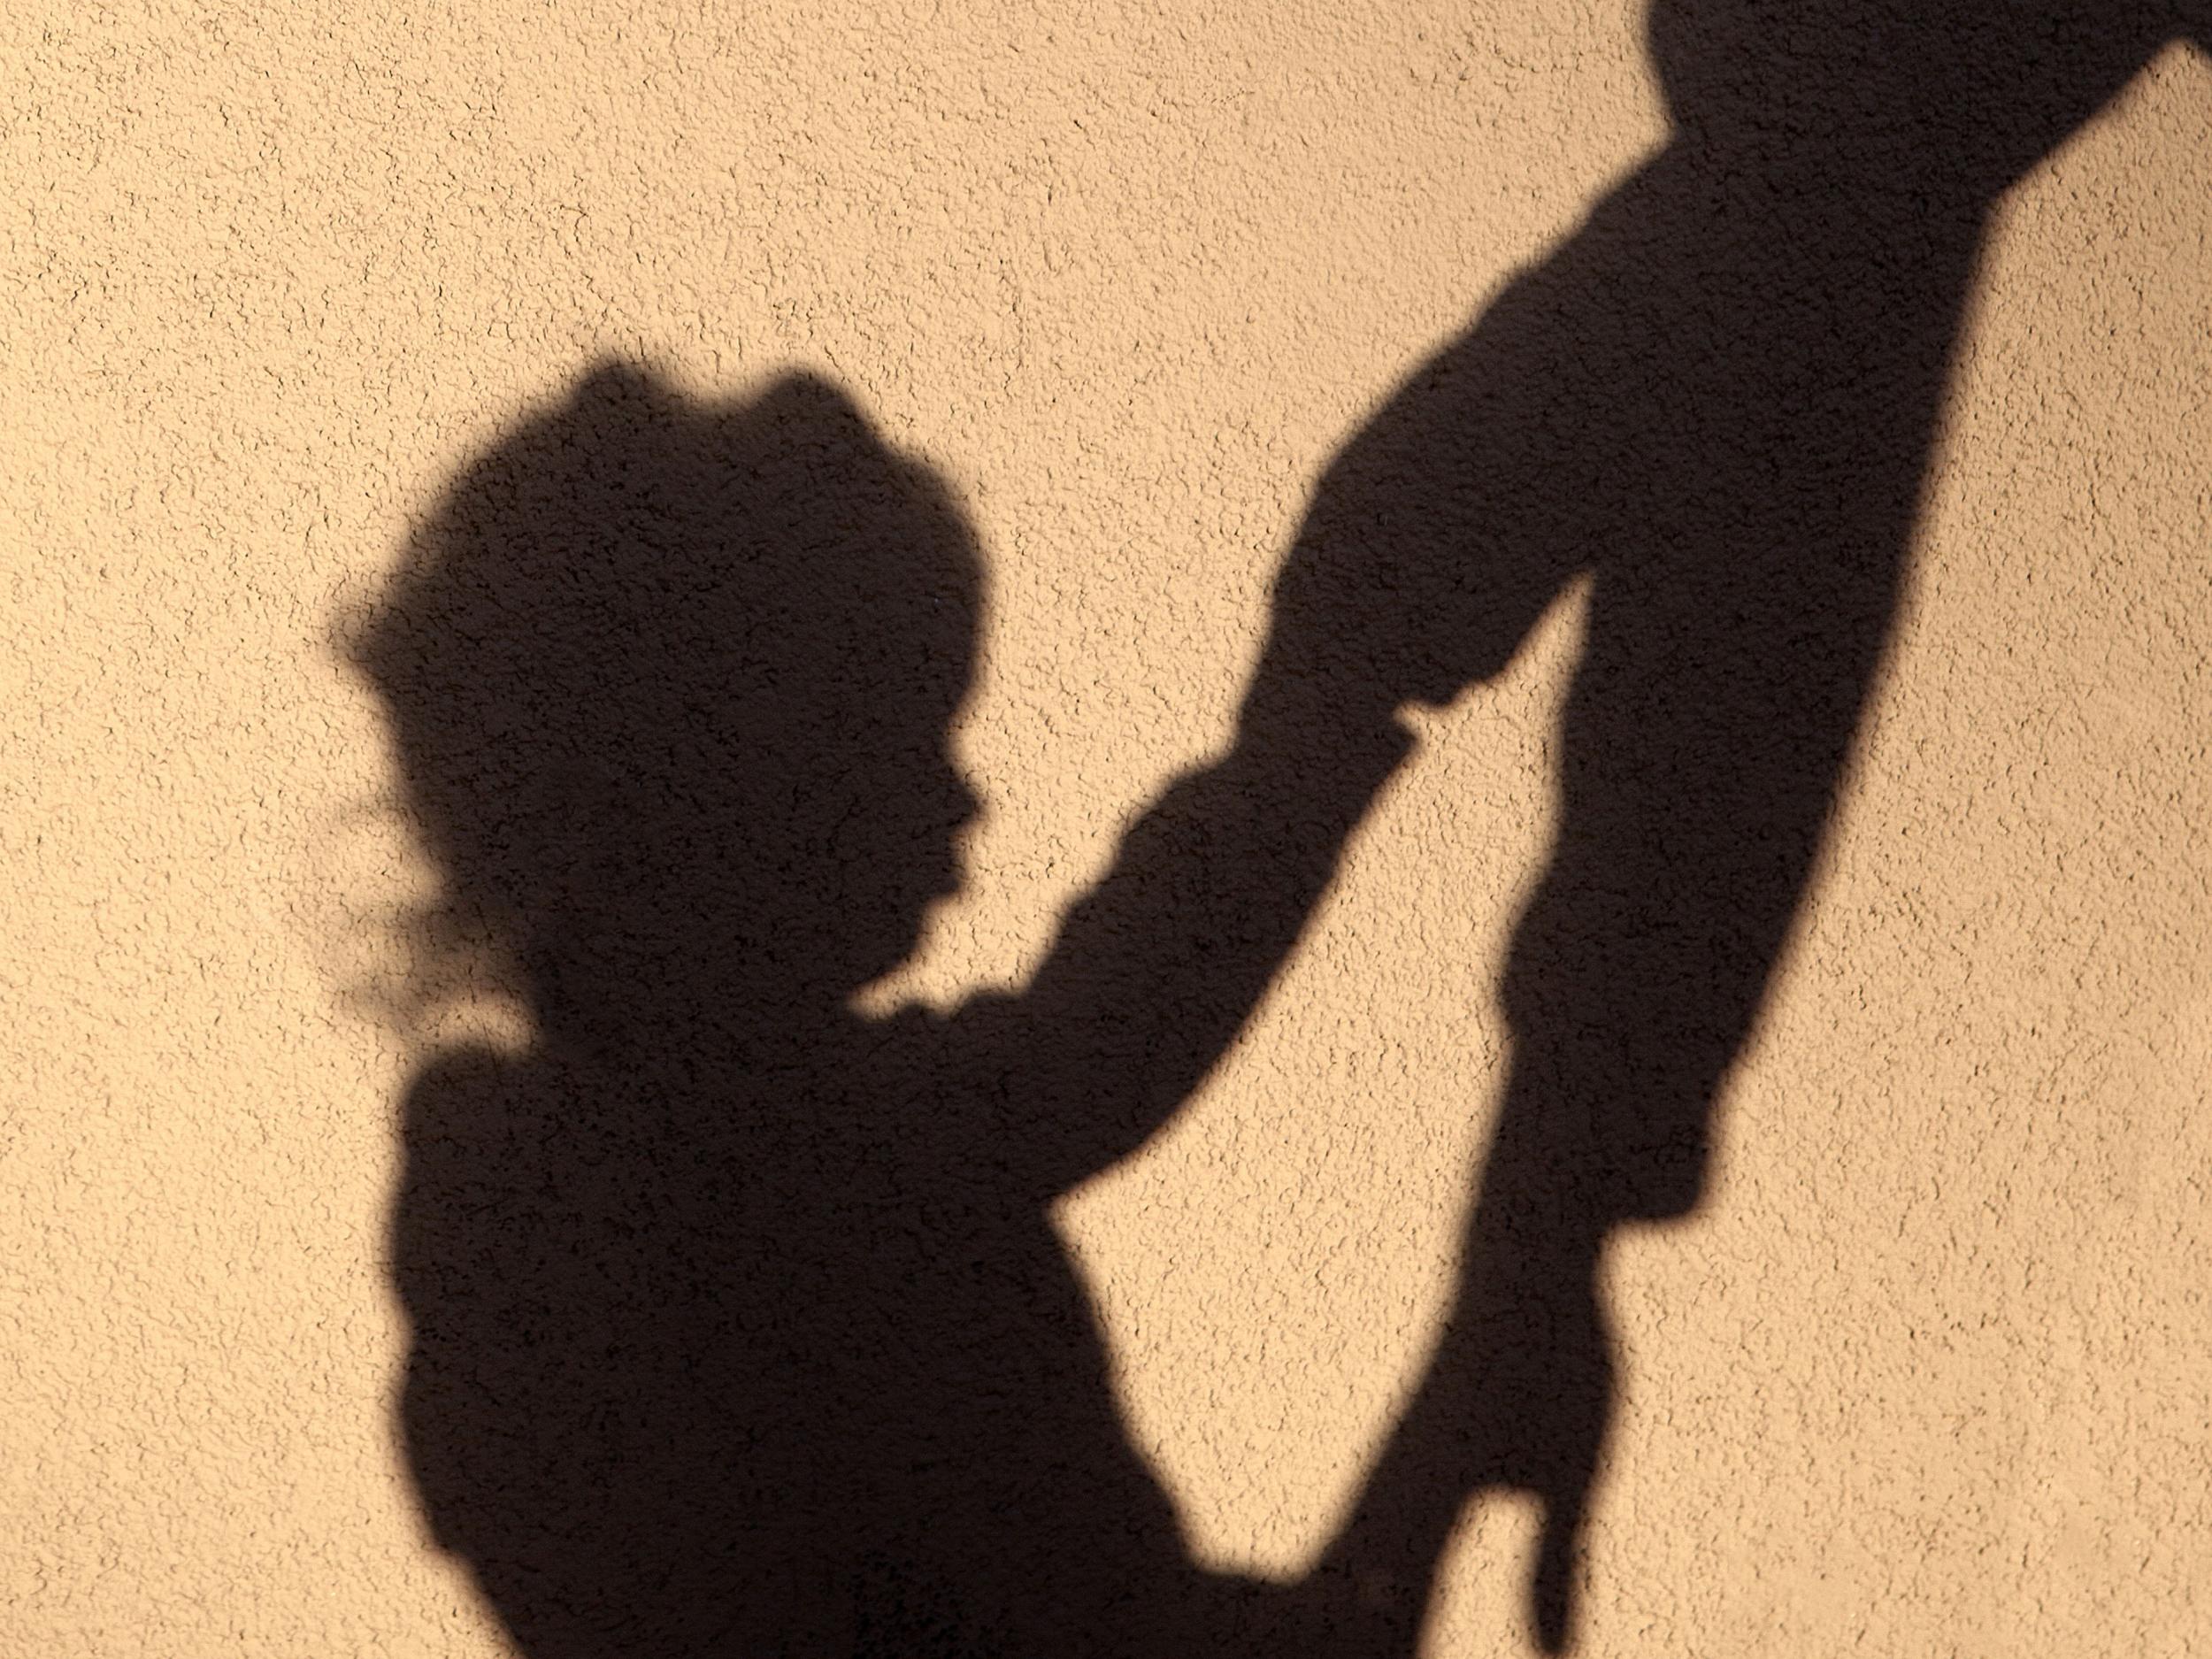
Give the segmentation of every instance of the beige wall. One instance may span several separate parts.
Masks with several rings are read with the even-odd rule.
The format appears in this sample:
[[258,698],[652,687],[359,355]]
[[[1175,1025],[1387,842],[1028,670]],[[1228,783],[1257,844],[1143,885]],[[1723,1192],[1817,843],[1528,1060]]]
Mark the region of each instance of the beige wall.
[[[455,470],[606,357],[648,360],[700,397],[736,397],[792,369],[826,375],[958,491],[988,565],[983,656],[956,748],[986,811],[964,841],[964,880],[881,1004],[1020,982],[1130,817],[1172,775],[1221,746],[1305,492],[1363,413],[1664,134],[1633,4],[1001,7],[29,4],[0,17],[0,1652],[69,1656],[494,1654],[497,1630],[421,1522],[392,1430],[403,1333],[385,1262],[400,1094],[434,1033],[401,1024],[403,918],[434,878],[408,838],[379,709],[337,647]],[[2178,1655],[2212,1637],[2207,1169],[2212,1166],[2212,67],[2177,49],[2005,202],[1951,396],[1907,607],[1809,909],[1720,1118],[1721,1158],[1703,1208],[1617,1243],[1607,1275],[1624,1355],[1621,1418],[1597,1497],[1584,1652]],[[1503,1048],[1494,989],[1505,937],[1552,828],[1554,731],[1582,618],[1570,597],[1507,676],[1431,717],[1294,961],[1230,1061],[1164,1134],[1056,1212],[1097,1295],[1125,1419],[1203,1563],[1294,1578],[1325,1542],[1432,1341]],[[1470,1511],[1429,1630],[1435,1655],[1516,1651],[1531,1510],[1495,1502]]]

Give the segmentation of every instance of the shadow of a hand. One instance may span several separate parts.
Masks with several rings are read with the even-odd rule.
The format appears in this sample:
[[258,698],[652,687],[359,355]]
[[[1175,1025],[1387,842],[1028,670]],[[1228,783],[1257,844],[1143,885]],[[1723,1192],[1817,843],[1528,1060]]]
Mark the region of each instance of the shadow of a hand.
[[1484,1492],[1525,1493],[1540,1500],[1544,1514],[1528,1591],[1537,1642],[1548,1654],[1566,1651],[1574,1628],[1576,1592],[1595,1478],[1611,1423],[1615,1373],[1612,1336],[1604,1318],[1596,1283],[1597,1241],[1574,1229],[1518,1226],[1494,1214],[1478,1216],[1462,1287],[1419,1392],[1402,1419],[1347,1525],[1303,1592],[1315,1605],[1332,1609],[1330,1626],[1354,1634],[1316,1651],[1411,1655],[1417,1651],[1433,1575],[1468,1501]]

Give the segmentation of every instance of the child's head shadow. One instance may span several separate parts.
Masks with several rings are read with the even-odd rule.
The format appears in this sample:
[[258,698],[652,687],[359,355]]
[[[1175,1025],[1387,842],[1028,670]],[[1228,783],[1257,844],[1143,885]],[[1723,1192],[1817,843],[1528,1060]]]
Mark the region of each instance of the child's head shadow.
[[446,902],[480,918],[541,1031],[633,1048],[833,1008],[911,951],[927,904],[956,886],[956,833],[976,806],[949,754],[949,729],[972,680],[982,572],[972,536],[942,482],[884,442],[846,396],[818,379],[795,375],[741,403],[702,403],[635,367],[605,365],[465,471],[410,540],[401,572],[352,651],[385,705],[415,828],[444,880]]

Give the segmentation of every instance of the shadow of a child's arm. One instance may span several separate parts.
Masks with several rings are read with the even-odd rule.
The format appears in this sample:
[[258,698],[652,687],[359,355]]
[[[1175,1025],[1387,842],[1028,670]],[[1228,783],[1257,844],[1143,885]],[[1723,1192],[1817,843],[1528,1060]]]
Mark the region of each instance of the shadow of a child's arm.
[[[1319,480],[1271,594],[1268,637],[1240,708],[1229,752],[1175,781],[1129,829],[1105,878],[1070,910],[1037,977],[1025,995],[972,1004],[961,1018],[962,1048],[1021,1081],[1025,1126],[1060,1190],[1126,1156],[1168,1121],[1219,1061],[1289,957],[1339,867],[1346,844],[1413,743],[1396,710],[1409,703],[1440,705],[1506,665],[1571,572],[1569,551],[1584,533],[1572,502],[1591,493],[1571,472],[1588,454],[1563,454],[1540,419],[1496,419],[1499,404],[1521,416],[1545,403],[1551,365],[1525,345],[1541,336],[1535,318],[1508,329],[1518,345],[1478,365],[1448,357],[1425,366],[1355,434]],[[1545,528],[1501,554],[1494,532],[1500,518]]]
[[1337,868],[1345,841],[1411,741],[1386,705],[1335,701],[1330,687],[1264,670],[1241,718],[1235,747],[1220,762],[1179,778],[1129,830],[1107,875],[1068,912],[1040,973],[1023,995],[974,1002],[959,1018],[959,1047],[993,1078],[1020,1116],[1021,1160],[1038,1188],[1062,1192],[1133,1152],[1171,1118],[1220,1060],[1289,956]]

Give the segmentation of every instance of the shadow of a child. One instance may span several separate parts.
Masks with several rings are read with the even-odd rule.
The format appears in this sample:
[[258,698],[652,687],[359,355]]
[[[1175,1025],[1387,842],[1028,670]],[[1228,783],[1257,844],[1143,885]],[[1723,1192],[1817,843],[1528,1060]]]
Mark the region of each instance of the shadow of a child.
[[956,833],[975,806],[947,750],[974,663],[980,565],[959,512],[930,473],[887,448],[836,389],[794,377],[747,403],[701,406],[639,370],[605,368],[465,471],[418,534],[384,606],[353,652],[387,705],[411,811],[457,905],[487,923],[536,1028],[526,1053],[445,1052],[411,1086],[392,1248],[413,1343],[401,1413],[425,1509],[532,1659],[626,1654],[1127,1655],[1227,1650],[1256,1640],[1265,1595],[1189,1564],[1169,1505],[1122,1433],[1089,1302],[1046,1216],[1056,1195],[1141,1142],[1186,1096],[1240,1022],[1250,997],[1217,985],[1185,998],[1140,972],[1165,917],[1202,933],[1204,913],[1141,858],[1074,916],[1030,994],[869,1020],[849,1000],[912,949],[927,904],[956,887]]

